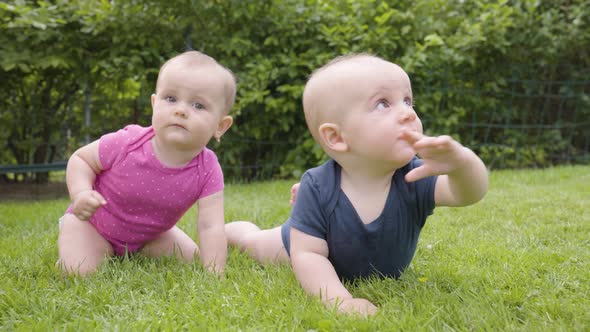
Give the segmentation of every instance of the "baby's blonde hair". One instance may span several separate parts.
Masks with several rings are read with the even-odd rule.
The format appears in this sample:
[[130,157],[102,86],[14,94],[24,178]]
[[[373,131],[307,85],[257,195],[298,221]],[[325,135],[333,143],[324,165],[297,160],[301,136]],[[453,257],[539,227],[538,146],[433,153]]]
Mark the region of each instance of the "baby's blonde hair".
[[158,90],[161,75],[167,65],[173,62],[177,62],[178,61],[187,66],[216,66],[226,77],[224,86],[225,104],[226,105],[225,114],[228,114],[233,106],[236,96],[236,78],[232,71],[220,64],[213,58],[199,51],[187,51],[167,60],[160,68],[156,85],[156,91]]

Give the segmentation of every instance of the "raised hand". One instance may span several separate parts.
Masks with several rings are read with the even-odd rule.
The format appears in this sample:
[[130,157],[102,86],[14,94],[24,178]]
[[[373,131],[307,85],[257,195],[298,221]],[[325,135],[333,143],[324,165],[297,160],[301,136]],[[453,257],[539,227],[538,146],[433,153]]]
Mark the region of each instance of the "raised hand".
[[446,135],[434,137],[426,136],[417,132],[408,130],[403,132],[399,137],[405,140],[412,146],[423,162],[423,165],[412,170],[405,177],[407,181],[412,182],[432,175],[449,174],[456,170],[461,168],[470,157],[472,153],[451,137]]
[[77,218],[81,220],[86,221],[92,216],[99,207],[105,205],[107,202],[101,194],[94,190],[85,190],[78,193],[74,199],[72,212]]

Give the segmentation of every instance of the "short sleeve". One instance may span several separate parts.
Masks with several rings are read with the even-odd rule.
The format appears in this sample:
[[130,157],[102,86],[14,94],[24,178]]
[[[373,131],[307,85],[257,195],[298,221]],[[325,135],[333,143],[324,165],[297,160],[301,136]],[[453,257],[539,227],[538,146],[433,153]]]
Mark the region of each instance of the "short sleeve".
[[132,139],[133,126],[128,126],[115,132],[106,134],[101,137],[99,141],[99,158],[103,170],[110,169],[117,159],[126,152],[126,148]]
[[289,220],[290,225],[294,228],[304,233],[326,240],[327,226],[327,216],[324,215],[320,199],[319,187],[310,174],[307,171],[302,178],[295,202]]

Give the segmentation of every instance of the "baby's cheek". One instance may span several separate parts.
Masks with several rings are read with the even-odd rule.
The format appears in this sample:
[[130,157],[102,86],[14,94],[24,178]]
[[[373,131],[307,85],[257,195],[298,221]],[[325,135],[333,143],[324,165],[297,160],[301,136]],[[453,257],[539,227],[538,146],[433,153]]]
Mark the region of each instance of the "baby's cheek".
[[417,122],[416,125],[417,131],[421,134],[423,134],[423,127],[421,122],[417,117],[416,122]]

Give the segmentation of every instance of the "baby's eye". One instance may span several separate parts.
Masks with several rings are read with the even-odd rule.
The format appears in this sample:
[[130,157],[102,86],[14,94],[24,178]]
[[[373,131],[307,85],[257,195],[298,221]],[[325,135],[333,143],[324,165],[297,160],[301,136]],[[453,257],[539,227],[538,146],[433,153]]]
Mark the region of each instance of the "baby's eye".
[[171,103],[176,102],[176,98],[172,96],[167,96],[163,99],[166,101]]
[[203,104],[196,102],[195,101],[192,105],[192,107],[198,110],[202,110],[206,108],[205,107]]
[[415,106],[413,104],[413,100],[411,98],[407,97],[405,98],[404,99],[404,104],[406,104],[406,105],[411,107]]
[[375,109],[379,110],[383,110],[389,108],[390,106],[389,102],[388,102],[385,100],[380,100],[375,107]]

